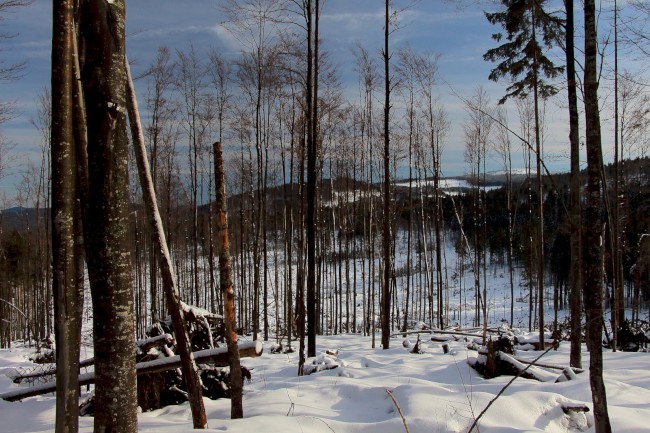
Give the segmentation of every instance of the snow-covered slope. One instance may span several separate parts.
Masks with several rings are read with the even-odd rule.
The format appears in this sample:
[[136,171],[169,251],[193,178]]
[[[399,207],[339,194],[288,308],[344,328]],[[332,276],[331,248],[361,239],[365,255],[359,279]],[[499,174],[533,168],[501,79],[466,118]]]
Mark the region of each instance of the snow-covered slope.
[[[265,354],[257,359],[245,359],[243,364],[253,369],[252,382],[245,384],[244,407],[245,419],[233,421],[229,419],[229,400],[205,400],[211,432],[303,433],[307,432],[396,433],[405,431],[401,411],[410,432],[466,432],[476,416],[511,378],[506,376],[485,381],[466,362],[478,354],[466,348],[467,342],[453,341],[449,354],[444,354],[440,343],[428,342],[428,335],[423,335],[424,354],[412,354],[402,347],[402,337],[392,339],[390,350],[372,349],[370,337],[355,335],[318,337],[318,352],[337,348],[339,367],[302,377],[297,377],[297,354]],[[579,374],[577,380],[559,383],[517,379],[480,419],[479,428],[481,433],[593,431],[593,412],[566,415],[561,404],[582,403],[592,407],[587,372]],[[650,353],[605,352],[605,376],[613,431],[632,433],[649,431],[650,401]],[[0,431],[6,433],[54,431],[55,400],[52,394],[15,403],[0,401]],[[188,404],[182,404],[138,415],[140,432],[193,432]],[[18,387],[10,379],[16,368],[28,369],[35,365],[26,359],[32,349],[22,348],[0,351],[0,393]],[[556,351],[549,352],[541,361],[568,366],[569,348],[567,342]],[[80,432],[92,432],[92,418],[81,418]],[[518,352],[519,357],[535,358],[540,352]],[[551,379],[560,375],[560,371],[550,371],[544,375]],[[583,361],[588,366],[588,354],[585,350]],[[394,394],[394,403],[387,390]]]

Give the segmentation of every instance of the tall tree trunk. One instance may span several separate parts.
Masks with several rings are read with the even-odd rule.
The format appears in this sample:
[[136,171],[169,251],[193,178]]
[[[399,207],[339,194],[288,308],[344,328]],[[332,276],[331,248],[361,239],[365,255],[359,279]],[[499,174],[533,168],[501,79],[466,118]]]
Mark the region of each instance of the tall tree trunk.
[[315,0],[315,7],[311,0],[307,0],[306,4],[307,28],[307,81],[306,85],[307,109],[307,188],[306,192],[307,204],[307,210],[305,222],[307,234],[307,329],[308,336],[307,349],[307,356],[312,357],[316,355],[316,294],[317,290],[316,279],[316,181],[317,138],[316,134],[317,130],[317,97],[314,77],[318,62],[317,42],[318,36],[317,32],[313,32],[314,24],[314,9],[316,13],[316,24],[318,20],[319,1]]
[[198,369],[191,352],[190,341],[181,308],[180,297],[175,276],[158,207],[152,178],[148,162],[135,91],[128,64],[125,66],[128,79],[127,93],[128,91],[127,107],[139,176],[152,236],[163,282],[163,286],[176,337],[178,351],[181,358],[181,367],[191,409],[194,428],[199,429],[207,429],[207,420],[202,397],[202,386],[198,373]]
[[78,267],[80,255],[75,240],[79,230],[78,208],[76,197],[75,148],[73,98],[75,92],[74,71],[74,6],[71,0],[53,1],[52,76],[52,120],[51,125],[52,205],[53,289],[54,296],[56,355],[57,372],[56,377],[56,414],[55,427],[57,433],[78,432],[79,398],[78,377],[83,296],[83,268]]
[[216,225],[218,239],[217,248],[219,258],[220,286],[223,298],[226,330],[226,336],[229,358],[231,398],[231,419],[243,418],[242,392],[243,388],[239,352],[237,344],[237,339],[234,300],[234,293],[232,281],[228,231],[227,210],[227,199],[225,185],[225,178],[221,142],[214,142],[215,184],[215,205],[218,211]]
[[601,175],[602,165],[602,158],[597,69],[597,38],[595,4],[594,0],[586,0],[584,6],[585,32],[585,70],[584,74],[585,92],[585,114],[588,182],[587,187],[587,208],[585,216],[585,240],[586,246],[584,255],[585,289],[586,287],[585,305],[587,324],[587,343],[590,354],[590,383],[594,408],[595,428],[596,433],[612,433],[608,412],[605,386],[603,379],[602,338],[603,316],[604,269],[603,252],[603,233],[601,215],[604,195]]
[[115,0],[111,2],[83,2],[80,29],[85,57],[81,75],[84,87],[85,104],[88,123],[88,168],[93,177],[89,179],[88,206],[83,224],[86,243],[86,253],[93,305],[93,325],[96,383],[95,404],[98,409],[95,414],[94,431],[100,433],[114,431],[128,433],[137,431],[137,393],[134,348],[135,342],[133,312],[133,295],[130,252],[128,241],[129,215],[128,172],[128,140],[126,126],[126,88],[127,78],[125,68],[125,0]]
[[620,139],[619,118],[619,84],[618,51],[618,15],[617,0],[614,4],[614,125],[614,200],[609,200],[613,210],[613,223],[610,231],[612,242],[612,301],[611,315],[612,337],[612,348],[616,352],[618,343],[618,330],[625,318],[623,300],[624,296],[623,283],[623,269],[622,250],[623,242],[622,233],[620,188],[621,188],[620,164],[622,157],[622,144],[619,148]]
[[384,198],[383,209],[383,225],[382,229],[383,237],[383,265],[381,318],[382,336],[382,349],[389,349],[390,331],[389,325],[390,319],[390,278],[392,269],[391,256],[391,245],[390,224],[391,220],[390,203],[391,198],[390,187],[390,140],[389,127],[391,80],[390,79],[390,54],[389,52],[390,0],[385,0],[385,24],[384,47],[383,53],[385,74],[385,93],[384,116],[384,153],[383,157],[384,169],[383,198]]
[[413,164],[415,119],[414,100],[414,94],[413,89],[409,85],[409,96],[407,116],[409,132],[408,131],[409,139],[409,190],[408,201],[409,205],[406,260],[406,289],[404,307],[402,331],[407,332],[409,309],[410,288],[411,276],[411,250],[413,223],[412,221],[413,207]]
[[579,131],[579,121],[574,51],[574,0],[566,0],[567,23],[566,28],[566,50],[569,114],[569,135],[571,162],[570,187],[570,201],[571,237],[570,242],[571,258],[569,282],[571,342],[570,355],[570,366],[582,368],[581,349],[582,334],[581,329],[582,260],[582,234],[580,190],[580,154]]
[[[298,249],[297,254],[298,258],[297,262],[296,283],[296,324],[298,332],[299,346],[299,359],[298,376],[304,375],[305,354],[305,333],[306,329],[305,316],[305,252],[306,248],[305,241],[305,230],[300,229],[299,232]],[[305,218],[304,179],[306,143],[301,139],[298,175],[298,193],[300,208],[299,220],[304,222]],[[302,137],[306,131],[302,130]]]
[[[538,83],[539,65],[537,55],[537,51],[535,51],[533,57],[533,80],[535,135],[536,170],[538,211],[537,217],[538,229],[537,258],[538,263],[537,270],[538,298],[539,330],[539,339],[540,347],[544,348],[544,218],[543,205],[544,201],[541,168],[542,155],[541,150],[540,123],[539,118],[539,98]],[[531,12],[532,23],[531,28],[533,41],[533,45],[537,46],[536,37],[536,9],[534,6]]]

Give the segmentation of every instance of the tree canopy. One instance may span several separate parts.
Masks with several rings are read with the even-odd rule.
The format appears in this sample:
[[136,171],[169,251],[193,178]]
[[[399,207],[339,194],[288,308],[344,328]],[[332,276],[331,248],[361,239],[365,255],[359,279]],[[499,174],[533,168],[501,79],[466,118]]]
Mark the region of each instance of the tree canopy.
[[504,31],[491,35],[496,42],[506,41],[502,44],[489,50],[483,56],[485,60],[498,63],[489,75],[489,79],[495,81],[508,76],[512,79],[512,83],[507,87],[505,96],[498,103],[503,104],[509,97],[525,98],[537,83],[539,93],[542,98],[546,98],[557,93],[557,89],[554,85],[543,80],[541,76],[553,79],[564,72],[564,67],[555,65],[545,53],[555,47],[557,43],[564,35],[563,20],[545,12],[544,7],[548,2],[544,0],[500,0],[506,10],[490,13],[485,13],[487,19],[491,24],[503,26]]

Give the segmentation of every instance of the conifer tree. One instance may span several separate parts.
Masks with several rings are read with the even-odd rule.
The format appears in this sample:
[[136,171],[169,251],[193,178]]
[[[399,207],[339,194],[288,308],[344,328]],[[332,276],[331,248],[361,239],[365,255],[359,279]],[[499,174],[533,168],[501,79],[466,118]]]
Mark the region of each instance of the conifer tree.
[[[539,98],[546,98],[557,93],[557,88],[544,80],[543,76],[551,79],[561,74],[565,68],[556,65],[546,56],[545,51],[551,50],[563,34],[562,20],[545,12],[544,7],[549,3],[545,0],[500,0],[506,10],[494,13],[485,13],[490,24],[500,24],[506,32],[504,43],[487,51],[483,56],[486,61],[499,62],[488,77],[495,81],[508,76],[512,81],[506,90],[506,95],[498,102],[503,103],[510,97],[524,98],[532,92],[534,103],[535,133],[535,147],[537,171],[537,204],[538,242],[537,261],[538,305],[540,337],[540,347],[544,345],[544,247],[543,190],[541,174],[542,163],[539,118]],[[504,37],[504,33],[497,33],[492,36],[495,41],[501,42]]]

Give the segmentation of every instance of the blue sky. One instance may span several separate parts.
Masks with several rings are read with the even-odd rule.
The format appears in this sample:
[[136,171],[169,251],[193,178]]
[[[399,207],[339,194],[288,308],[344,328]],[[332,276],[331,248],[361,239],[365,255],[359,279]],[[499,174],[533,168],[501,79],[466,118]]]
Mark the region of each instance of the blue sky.
[[[462,103],[454,93],[468,97],[478,85],[483,85],[494,101],[502,95],[507,82],[492,83],[487,78],[492,65],[482,60],[483,53],[494,45],[490,35],[499,30],[485,20],[483,10],[490,7],[490,2],[462,2],[455,1],[423,0],[399,15],[400,28],[392,34],[391,44],[394,49],[408,43],[417,51],[440,55],[439,68],[440,83],[438,93],[453,123],[443,157],[443,172],[447,175],[464,174],[462,123],[465,116]],[[4,27],[6,31],[20,33],[16,38],[2,43],[0,55],[9,62],[15,59],[26,60],[28,64],[27,74],[19,81],[0,84],[2,98],[16,101],[17,119],[3,125],[3,135],[17,146],[15,150],[23,164],[14,169],[13,174],[0,181],[0,193],[11,195],[27,158],[37,165],[40,161],[39,136],[29,120],[35,117],[35,101],[42,89],[50,85],[51,2],[47,0],[34,0],[33,4],[8,16]],[[128,0],[127,5],[127,52],[136,75],[151,62],[159,46],[165,45],[173,49],[187,50],[191,42],[201,54],[213,47],[227,56],[236,56],[240,49],[236,41],[221,25],[224,19],[216,0]],[[321,20],[322,47],[329,51],[340,72],[343,84],[348,89],[350,98],[356,98],[356,77],[352,47],[360,40],[380,62],[379,52],[383,42],[383,2],[378,0],[327,0]],[[562,92],[556,101],[548,104],[546,150],[552,154],[566,154],[566,134],[564,109],[559,109],[566,98]],[[550,165],[556,169],[568,168],[568,158],[549,158]],[[407,5],[407,0],[394,0],[397,8]],[[513,124],[515,117],[514,111],[509,115]]]

